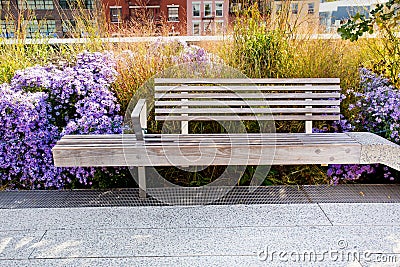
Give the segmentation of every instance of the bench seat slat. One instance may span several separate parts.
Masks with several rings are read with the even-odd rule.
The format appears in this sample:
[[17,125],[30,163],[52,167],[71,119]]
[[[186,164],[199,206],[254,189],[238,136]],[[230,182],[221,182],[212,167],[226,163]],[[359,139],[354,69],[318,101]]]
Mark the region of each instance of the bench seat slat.
[[[172,157],[184,163],[192,157],[205,156],[198,164],[208,164],[211,154],[220,153],[214,160],[213,165],[228,165],[226,153],[233,154],[233,165],[244,165],[244,155],[252,155],[248,164],[255,164],[259,157],[265,162],[271,160],[268,155],[263,153],[272,153],[276,150],[278,157],[273,164],[286,164],[294,161],[290,157],[300,157],[299,164],[316,160],[325,164],[332,156],[337,155],[336,161],[345,162],[346,160],[354,161],[355,154],[359,153],[360,145],[353,139],[345,134],[289,134],[273,134],[267,134],[233,135],[231,141],[225,137],[231,137],[229,134],[197,135],[203,142],[199,142],[189,135],[154,135],[146,136],[144,142],[138,142],[134,144],[124,144],[124,135],[119,135],[120,141],[109,142],[101,146],[92,143],[85,139],[81,145],[74,143],[66,146],[57,144],[53,149],[56,166],[125,166],[130,163],[134,166],[151,166],[154,162],[155,166],[169,166],[173,163],[167,160]],[[253,138],[247,141],[242,140],[248,136]],[[283,154],[291,151],[289,156],[283,157]],[[326,140],[321,139],[321,135],[325,136]],[[126,162],[125,153],[129,162]],[[149,142],[152,138],[155,142]],[[147,152],[151,160],[146,156]],[[193,162],[188,164],[193,165]]]
[[[215,165],[261,165],[277,164],[281,165],[302,164],[322,164],[335,163],[339,164],[354,163],[358,163],[360,150],[360,146],[355,144],[346,144],[346,149],[342,146],[337,146],[329,144],[306,145],[288,144],[283,146],[267,145],[263,145],[233,146],[229,144],[216,147],[205,147],[187,146],[183,147],[173,146],[150,146],[146,147],[145,152],[139,147],[132,147],[123,151],[121,148],[103,148],[87,150],[72,149],[60,152],[56,151],[57,159],[62,159],[62,162],[56,162],[57,166],[62,166],[66,167],[73,166],[172,166],[182,164],[190,166]],[[276,156],[272,163],[272,155]]]
[[230,108],[189,108],[185,109],[177,108],[156,108],[155,111],[156,114],[218,114],[232,114],[233,111],[236,114],[244,114],[248,113],[253,114],[290,114],[294,113],[301,114],[310,113],[325,114],[329,114],[333,113],[337,114],[341,112],[339,107],[319,108],[309,108],[303,107],[305,108],[235,108],[234,111]]
[[[382,163],[400,171],[400,146],[372,133],[318,133],[308,134],[273,133],[269,134],[217,134],[205,135],[197,134],[193,136],[176,134],[166,135],[153,134],[145,135],[145,141],[128,142],[134,140],[132,136],[116,135],[114,140],[105,138],[105,145],[93,144],[90,139],[79,136],[64,136],[60,142],[53,149],[54,164],[59,167],[84,166],[174,166],[178,162],[182,165],[192,166],[197,165],[243,165],[276,164],[280,165],[307,164],[367,164]],[[226,142],[227,137],[231,137],[233,142]],[[272,153],[275,161],[271,162]],[[242,139],[251,138],[248,142]],[[91,138],[97,136],[92,134]],[[123,140],[128,139],[127,143]]]
[[155,78],[154,81],[155,84],[217,84],[270,84],[330,84],[340,84],[340,78],[279,78],[271,78],[249,79],[235,78],[231,79],[217,78],[218,79],[192,78],[181,79],[173,78]]
[[58,147],[63,146],[89,146],[98,147],[99,143],[106,145],[124,146],[137,145],[169,144],[170,142],[181,143],[197,143],[200,141],[204,144],[208,142],[213,143],[227,143],[232,142],[236,144],[245,144],[253,141],[258,142],[281,143],[283,144],[287,142],[308,143],[327,141],[328,142],[346,142],[355,143],[354,139],[345,134],[329,134],[331,133],[305,134],[267,133],[255,134],[249,133],[251,134],[191,134],[187,135],[177,134],[149,134],[144,136],[144,141],[137,141],[133,135],[116,135],[116,139],[103,139],[93,140],[85,138],[81,138],[81,135],[71,135],[66,138],[62,138],[57,144]]
[[156,121],[190,121],[192,120],[197,121],[248,121],[253,120],[266,121],[281,120],[279,121],[298,120],[320,121],[327,120],[340,120],[340,114],[334,115],[271,115],[249,116],[246,115],[242,116],[238,114],[235,116],[230,115],[224,116],[209,115],[205,116],[200,115],[188,116],[175,116],[171,115],[165,116],[155,116]]
[[[63,136],[61,140],[75,139],[79,138],[80,139],[92,139],[96,140],[101,139],[101,140],[110,139],[117,139],[117,140],[121,138],[121,135],[119,134],[100,134],[102,135],[96,134],[83,134],[77,135],[69,134],[71,135],[67,135]],[[136,139],[136,135],[134,134],[124,134],[124,137],[135,139]]]
[[154,97],[158,100],[163,99],[216,99],[261,99],[263,100],[274,99],[325,99],[334,98],[339,99],[341,93],[278,93],[223,93],[225,94],[217,93],[190,93],[186,94],[166,93],[167,94],[160,93],[156,93]]
[[277,92],[281,91],[288,92],[297,91],[301,92],[308,91],[328,91],[326,92],[333,91],[340,92],[340,84],[332,85],[321,85],[319,84],[314,86],[304,85],[278,85],[272,86],[258,85],[246,85],[240,86],[236,85],[222,86],[202,86],[190,85],[186,86],[176,85],[169,86],[155,85],[155,93],[176,92]]
[[[122,148],[105,147],[97,149],[83,150],[79,149],[59,150],[54,150],[55,156],[55,164],[60,167],[83,166],[177,166],[181,165],[192,166],[215,165],[268,165],[272,164],[277,165],[310,164],[356,164],[360,162],[360,146],[355,144],[345,144],[346,148],[341,144],[337,145],[327,144],[301,145],[295,145],[289,144],[281,146],[271,145],[264,145],[234,146],[227,144],[226,146],[220,145],[218,148],[214,147],[202,147],[200,154],[198,147],[158,146],[146,146],[144,149],[139,147],[131,147],[122,151]],[[271,155],[276,156],[272,162]]]
[[228,101],[201,101],[195,100],[197,101],[189,101],[185,102],[179,101],[155,101],[155,107],[166,106],[191,106],[189,107],[198,106],[211,106],[216,107],[220,106],[224,107],[231,106],[245,106],[243,107],[250,106],[340,106],[340,100],[315,100],[311,101],[303,100],[296,100],[278,101],[280,100],[272,101],[256,101],[252,100],[246,101]]

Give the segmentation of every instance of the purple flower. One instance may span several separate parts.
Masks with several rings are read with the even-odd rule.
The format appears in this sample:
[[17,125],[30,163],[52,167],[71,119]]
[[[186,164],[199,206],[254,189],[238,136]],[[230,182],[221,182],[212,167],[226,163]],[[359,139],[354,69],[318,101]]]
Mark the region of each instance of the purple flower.
[[[355,109],[356,116],[353,120],[353,126],[342,118],[334,131],[347,131],[355,129],[359,131],[366,131],[375,133],[398,144],[400,143],[399,130],[400,132],[400,91],[391,84],[388,79],[377,75],[367,69],[364,68],[360,70],[360,86],[361,92],[347,91],[351,95],[356,99],[356,103],[350,104],[349,109]],[[338,183],[343,180],[356,180],[369,174],[375,173],[379,165],[331,165],[327,173],[333,184]],[[394,180],[392,173],[390,173],[388,168],[383,168],[384,173],[383,177],[390,180]]]
[[63,134],[104,134],[121,133],[122,117],[118,114],[120,109],[116,98],[109,88],[115,80],[117,75],[115,62],[111,53],[93,53],[85,52],[78,55],[76,65],[62,69],[51,66],[46,67],[36,66],[22,70],[16,72],[9,85],[5,84],[0,86],[0,120],[2,126],[0,130],[0,179],[6,181],[13,181],[11,185],[27,188],[43,188],[52,187],[61,188],[76,178],[83,184],[90,184],[96,170],[95,168],[56,168],[53,164],[51,149]]

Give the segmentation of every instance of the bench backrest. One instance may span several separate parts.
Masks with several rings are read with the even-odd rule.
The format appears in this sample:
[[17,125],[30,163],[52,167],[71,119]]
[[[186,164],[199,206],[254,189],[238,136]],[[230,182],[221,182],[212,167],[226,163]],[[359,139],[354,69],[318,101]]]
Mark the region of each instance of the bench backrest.
[[188,79],[166,78],[155,78],[155,119],[161,121],[182,121],[182,133],[188,134],[188,121],[215,121],[282,120],[290,120],[305,121],[307,134],[312,132],[312,121],[340,120],[340,78],[312,78],[290,79]]

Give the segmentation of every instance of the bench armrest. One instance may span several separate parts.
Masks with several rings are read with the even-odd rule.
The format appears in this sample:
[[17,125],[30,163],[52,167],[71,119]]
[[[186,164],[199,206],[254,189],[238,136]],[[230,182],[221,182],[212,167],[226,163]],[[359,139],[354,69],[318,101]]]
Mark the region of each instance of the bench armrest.
[[131,114],[132,124],[133,122],[133,127],[136,137],[137,140],[143,140],[144,138],[144,132],[147,128],[147,110],[146,99],[139,99],[134,109]]

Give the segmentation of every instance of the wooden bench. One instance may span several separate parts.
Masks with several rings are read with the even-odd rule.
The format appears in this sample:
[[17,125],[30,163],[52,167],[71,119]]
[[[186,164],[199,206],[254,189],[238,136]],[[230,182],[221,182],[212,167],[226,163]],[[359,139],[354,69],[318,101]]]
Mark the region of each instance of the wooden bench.
[[[155,80],[154,106],[155,119],[159,121],[181,122],[181,132],[172,134],[155,134],[147,133],[147,111],[145,99],[139,99],[132,113],[132,121],[135,134],[113,135],[65,135],[53,149],[54,164],[62,167],[81,166],[138,166],[140,195],[145,196],[146,185],[145,166],[169,166],[234,165],[288,165],[311,164],[365,164],[382,163],[400,171],[400,146],[372,133],[312,133],[313,121],[331,121],[340,119],[340,80],[319,78],[297,79],[175,79],[161,78]],[[189,121],[213,121],[221,122],[228,121],[305,121],[305,133],[239,133],[189,134]]]

